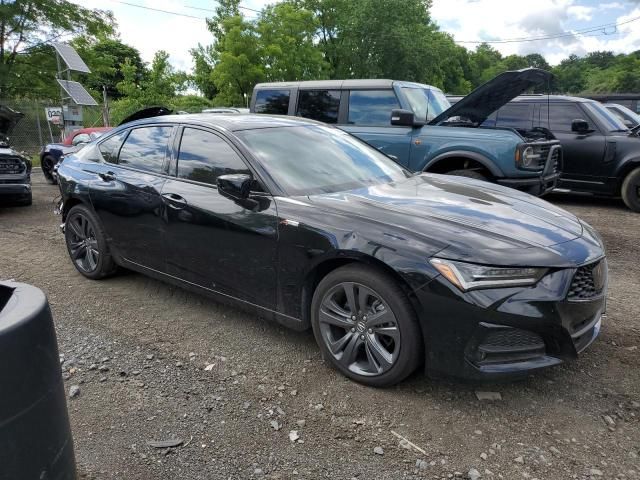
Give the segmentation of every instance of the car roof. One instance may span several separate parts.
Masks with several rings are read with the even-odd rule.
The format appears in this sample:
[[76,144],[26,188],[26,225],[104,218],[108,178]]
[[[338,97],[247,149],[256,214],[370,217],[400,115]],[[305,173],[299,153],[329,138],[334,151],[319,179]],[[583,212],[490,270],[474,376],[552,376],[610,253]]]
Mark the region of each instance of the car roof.
[[167,115],[147,118],[124,124],[121,126],[128,127],[153,123],[168,123],[191,124],[214,127],[230,131],[235,131],[266,128],[311,125],[324,125],[323,123],[308,119],[298,117],[260,114],[247,114],[241,113],[232,115],[221,113],[197,113],[195,114]]
[[306,81],[279,82],[263,83],[257,84],[254,89],[256,90],[274,88],[289,88],[296,87],[302,89],[313,89],[317,88],[330,89],[346,89],[355,88],[366,89],[385,88],[389,89],[396,85],[403,87],[424,88],[439,90],[438,88],[426,84],[388,79],[347,79],[345,80],[328,80]]
[[537,102],[544,103],[548,102],[553,103],[565,102],[588,103],[596,103],[596,101],[591,99],[580,97],[571,96],[565,95],[557,95],[535,94],[530,94],[528,95],[522,95],[515,98],[511,101],[520,102]]

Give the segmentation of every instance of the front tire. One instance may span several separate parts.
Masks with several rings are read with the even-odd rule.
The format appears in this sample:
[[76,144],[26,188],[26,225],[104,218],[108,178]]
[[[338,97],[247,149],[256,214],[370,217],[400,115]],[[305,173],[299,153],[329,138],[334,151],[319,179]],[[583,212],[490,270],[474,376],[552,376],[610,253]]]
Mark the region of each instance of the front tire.
[[90,209],[83,205],[77,205],[72,207],[67,215],[65,225],[65,240],[70,257],[75,268],[85,277],[96,280],[106,277],[114,273],[117,267],[111,255],[106,239],[99,221]]
[[55,178],[53,175],[53,169],[56,163],[54,158],[50,155],[46,155],[46,156],[42,158],[41,165],[42,171],[45,179],[48,183],[53,185],[57,183]]
[[636,168],[627,175],[624,180],[621,189],[621,195],[627,207],[636,212],[640,212],[640,168]]
[[370,386],[385,387],[398,383],[414,372],[423,359],[423,344],[421,331],[416,318],[415,312],[404,291],[392,277],[376,268],[360,264],[351,264],[335,270],[322,279],[314,293],[311,308],[311,318],[314,335],[323,355],[334,367],[346,376],[356,381]]

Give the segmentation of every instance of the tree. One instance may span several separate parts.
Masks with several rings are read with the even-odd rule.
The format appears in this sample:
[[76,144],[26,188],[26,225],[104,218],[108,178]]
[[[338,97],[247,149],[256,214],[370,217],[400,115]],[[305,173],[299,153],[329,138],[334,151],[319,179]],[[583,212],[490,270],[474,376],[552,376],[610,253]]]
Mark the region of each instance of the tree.
[[327,78],[330,66],[324,59],[322,53],[314,44],[314,36],[318,28],[318,23],[312,12],[301,7],[293,2],[283,2],[264,9],[257,24],[256,32],[259,36],[261,47],[261,60],[264,67],[265,78],[270,81],[307,80]]
[[107,35],[113,33],[114,23],[111,12],[89,9],[67,0],[0,0],[0,92],[9,94],[19,81],[14,73],[14,69],[18,63],[23,64],[21,68],[28,64],[19,60],[21,56],[52,40],[62,40],[64,36],[81,33],[88,36]]
[[330,0],[326,2],[319,0],[311,0],[302,3],[309,9],[313,9],[319,19],[319,43],[327,60],[332,64],[332,78],[378,78],[383,77],[417,81],[423,81],[429,77],[432,64],[437,63],[438,52],[429,45],[429,40],[437,28],[429,16],[430,0],[404,0],[400,9],[396,0],[361,0],[354,2],[347,0]]
[[112,103],[112,123],[116,124],[125,117],[138,110],[152,106],[170,106],[178,93],[184,90],[188,77],[184,72],[177,71],[169,64],[169,54],[161,50],[156,53],[148,71],[141,82],[138,82],[139,75],[138,68],[128,59],[121,66],[123,80],[117,84],[117,88],[122,98]]
[[128,60],[130,64],[136,67],[136,74],[135,83],[140,84],[146,74],[146,68],[138,50],[116,39],[102,38],[97,41],[82,35],[71,42],[92,72],[82,81],[86,87],[100,94],[105,86],[108,97],[116,100],[122,97],[116,85],[124,80],[121,66]]
[[215,64],[213,46],[203,46],[199,44],[196,48],[192,49],[190,52],[194,61],[194,67],[190,82],[201,91],[207,99],[213,99],[216,95],[218,91],[212,78],[213,66]]

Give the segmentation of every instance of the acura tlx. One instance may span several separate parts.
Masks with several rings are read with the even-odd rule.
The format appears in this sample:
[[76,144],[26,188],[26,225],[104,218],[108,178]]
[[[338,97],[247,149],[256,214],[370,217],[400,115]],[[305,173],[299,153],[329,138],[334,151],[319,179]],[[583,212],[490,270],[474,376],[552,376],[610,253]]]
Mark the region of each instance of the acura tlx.
[[137,120],[120,126],[63,161],[58,170],[64,235],[72,263],[81,274],[91,279],[105,278],[123,267],[239,305],[300,331],[311,327],[325,359],[347,377],[372,386],[387,386],[401,381],[423,364],[427,372],[482,379],[524,374],[574,358],[597,338],[606,304],[607,268],[603,243],[594,229],[577,217],[545,201],[511,189],[473,179],[408,172],[384,154],[344,132],[310,120],[263,115],[194,114],[162,116]]

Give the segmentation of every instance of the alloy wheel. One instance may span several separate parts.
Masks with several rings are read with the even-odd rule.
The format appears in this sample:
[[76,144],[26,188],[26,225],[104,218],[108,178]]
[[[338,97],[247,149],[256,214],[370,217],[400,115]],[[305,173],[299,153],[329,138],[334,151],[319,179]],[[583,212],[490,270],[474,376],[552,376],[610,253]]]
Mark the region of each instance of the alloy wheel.
[[319,324],[322,339],[333,357],[348,370],[358,375],[369,376],[381,375],[393,367],[399,355],[401,344],[401,336],[396,317],[386,301],[376,292],[362,284],[351,282],[342,282],[330,289],[322,299],[319,314]]
[[96,270],[100,258],[100,254],[94,228],[91,221],[84,215],[79,213],[72,216],[69,220],[66,225],[70,233],[69,240],[69,251],[72,259],[79,269],[85,272],[90,273]]

